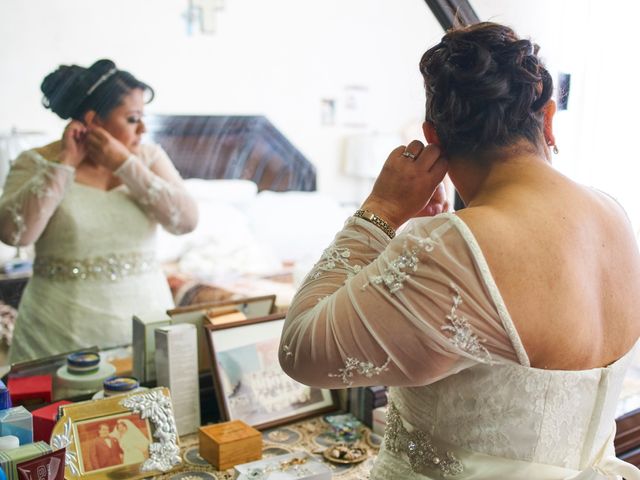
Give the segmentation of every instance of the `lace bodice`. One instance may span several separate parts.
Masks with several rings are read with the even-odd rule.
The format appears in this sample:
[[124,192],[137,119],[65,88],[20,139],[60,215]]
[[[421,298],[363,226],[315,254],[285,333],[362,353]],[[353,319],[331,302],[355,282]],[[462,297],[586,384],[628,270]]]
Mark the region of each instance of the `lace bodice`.
[[280,360],[284,370],[303,383],[331,388],[365,385],[389,385],[391,402],[384,447],[371,477],[377,479],[428,479],[449,475],[458,478],[562,479],[615,478],[620,469],[633,469],[624,472],[627,479],[640,477],[636,468],[615,460],[612,444],[616,403],[624,375],[635,349],[607,368],[579,371],[556,371],[531,368],[528,357],[475,238],[465,224],[453,213],[414,221],[391,242],[380,229],[365,221],[351,217],[305,280],[292,303],[282,334]]

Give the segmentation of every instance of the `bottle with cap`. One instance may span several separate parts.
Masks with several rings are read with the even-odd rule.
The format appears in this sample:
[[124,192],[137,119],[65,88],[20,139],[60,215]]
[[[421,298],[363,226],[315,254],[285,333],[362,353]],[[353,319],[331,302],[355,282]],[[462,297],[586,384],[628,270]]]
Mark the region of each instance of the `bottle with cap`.
[[28,444],[33,442],[33,422],[31,413],[22,406],[12,407],[10,393],[4,382],[0,381],[0,436],[14,436],[18,438],[20,445]]
[[84,395],[90,395],[101,389],[104,380],[114,375],[116,371],[115,367],[107,362],[102,362],[99,354],[95,352],[79,352],[68,355],[66,365],[62,366],[57,370],[54,389],[56,398],[67,398]]

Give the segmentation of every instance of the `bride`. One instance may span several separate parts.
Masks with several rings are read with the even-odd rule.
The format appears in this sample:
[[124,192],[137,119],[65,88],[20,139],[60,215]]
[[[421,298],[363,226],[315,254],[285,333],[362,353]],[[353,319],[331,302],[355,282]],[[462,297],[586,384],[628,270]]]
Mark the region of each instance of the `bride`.
[[[616,403],[640,333],[640,257],[634,232],[622,208],[606,194],[568,179],[551,166],[551,151],[557,152],[552,124],[555,108],[551,76],[539,59],[537,46],[496,23],[483,23],[449,31],[438,44],[427,51],[420,62],[426,93],[425,146],[417,140],[392,151],[368,198],[326,250],[293,299],[283,330],[279,356],[284,371],[306,385],[328,388],[386,385],[391,387],[384,442],[371,473],[372,480],[422,480],[446,477],[461,480],[565,480],[640,479],[639,469],[616,458],[613,447]],[[447,172],[467,207],[454,213],[443,212],[442,196],[436,189]],[[412,218],[407,227],[395,237],[395,229]],[[616,141],[608,138],[594,138],[589,141]]]
[[141,463],[145,461],[149,455],[148,450],[150,442],[148,438],[136,427],[134,423],[127,419],[119,419],[116,424],[111,436],[117,439],[124,453],[123,464]]

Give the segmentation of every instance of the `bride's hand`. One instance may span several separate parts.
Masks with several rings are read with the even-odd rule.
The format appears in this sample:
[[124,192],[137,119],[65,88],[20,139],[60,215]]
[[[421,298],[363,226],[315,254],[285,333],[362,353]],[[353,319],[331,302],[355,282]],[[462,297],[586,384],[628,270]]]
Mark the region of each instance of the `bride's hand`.
[[115,171],[118,167],[124,163],[131,153],[120,141],[115,138],[105,129],[96,126],[89,129],[87,135],[87,142],[88,154],[91,159],[98,164],[102,165],[112,171]]
[[84,160],[87,154],[86,137],[87,128],[82,123],[76,120],[72,120],[66,127],[63,133],[62,140],[62,149],[59,155],[59,162],[62,164],[68,165],[75,168]]
[[441,195],[431,203],[430,200],[446,175],[448,165],[446,160],[437,146],[433,145],[424,146],[420,141],[414,140],[406,147],[402,146],[393,150],[386,161],[369,197],[364,202],[361,208],[373,212],[389,223],[392,228],[396,229],[409,219],[436,205]]
[[427,204],[422,210],[415,215],[417,217],[434,216],[444,212],[448,211],[450,206],[445,187],[442,181],[438,186]]

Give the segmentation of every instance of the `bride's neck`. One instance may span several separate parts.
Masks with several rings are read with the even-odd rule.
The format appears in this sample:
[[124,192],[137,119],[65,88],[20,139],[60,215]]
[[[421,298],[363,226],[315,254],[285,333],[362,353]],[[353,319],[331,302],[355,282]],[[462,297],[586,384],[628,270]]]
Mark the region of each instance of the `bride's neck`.
[[449,176],[466,206],[478,206],[492,204],[504,197],[505,193],[512,190],[536,183],[554,172],[546,155],[535,153],[524,153],[493,160],[476,161],[466,158],[449,158]]

